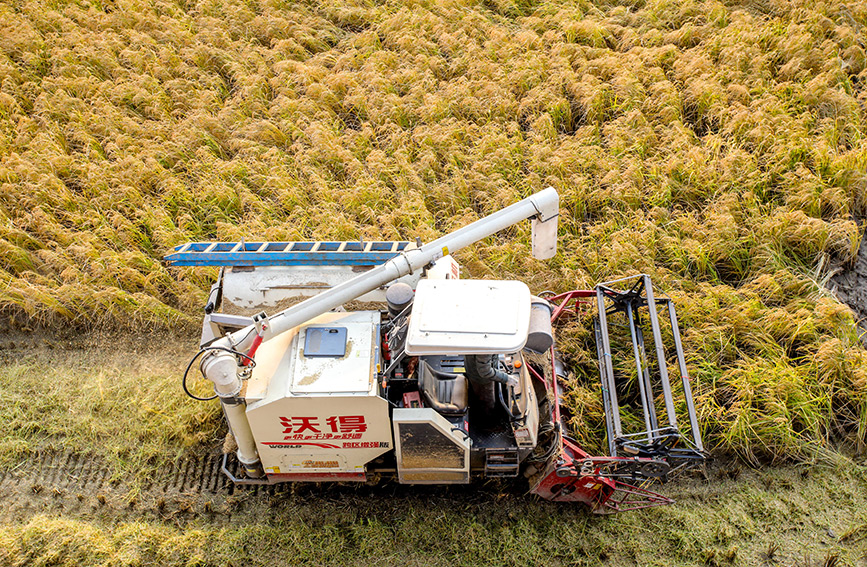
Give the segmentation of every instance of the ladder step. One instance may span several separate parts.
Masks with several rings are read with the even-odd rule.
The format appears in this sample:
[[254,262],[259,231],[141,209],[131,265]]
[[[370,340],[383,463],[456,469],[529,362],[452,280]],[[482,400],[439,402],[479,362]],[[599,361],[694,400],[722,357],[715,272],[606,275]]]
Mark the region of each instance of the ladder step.
[[513,478],[518,476],[520,465],[518,457],[518,453],[516,449],[490,449],[486,452],[485,473],[485,477]]

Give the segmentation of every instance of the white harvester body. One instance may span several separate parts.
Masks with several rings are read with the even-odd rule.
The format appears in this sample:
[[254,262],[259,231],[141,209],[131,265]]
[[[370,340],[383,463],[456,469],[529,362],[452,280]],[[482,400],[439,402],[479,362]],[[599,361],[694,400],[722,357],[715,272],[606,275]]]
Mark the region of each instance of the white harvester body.
[[[470,463],[471,443],[463,417],[457,425],[431,407],[392,407],[383,395],[380,374],[386,368],[381,339],[382,313],[378,310],[346,311],[330,311],[261,343],[255,354],[256,364],[243,384],[246,418],[264,474],[270,483],[285,480],[366,481],[370,463],[393,450],[397,476],[400,483],[425,484],[468,483],[471,479]],[[459,280],[460,267],[450,255],[435,262],[424,274],[416,272],[412,310],[408,319],[405,349],[406,356],[454,357],[459,362],[450,371],[464,374],[463,355],[507,355],[518,357],[526,342],[529,331],[531,299],[529,288],[520,281]],[[263,268],[226,270],[222,279],[222,301],[231,303],[233,310],[255,312],[306,295],[309,287],[286,285],[299,280],[297,267],[268,267],[265,277],[259,273]],[[535,447],[539,420],[536,399],[528,372],[519,372],[516,388],[521,413],[528,418],[508,432],[518,440],[517,447]],[[316,274],[318,267],[305,267],[303,278],[324,280],[326,276]],[[385,290],[377,289],[367,295],[370,302],[385,302]],[[255,289],[242,303],[236,290]]]

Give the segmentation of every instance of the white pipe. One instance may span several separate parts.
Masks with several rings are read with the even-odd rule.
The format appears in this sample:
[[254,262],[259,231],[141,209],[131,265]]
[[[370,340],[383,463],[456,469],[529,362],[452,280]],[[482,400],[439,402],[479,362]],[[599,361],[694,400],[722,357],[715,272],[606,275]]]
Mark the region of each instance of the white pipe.
[[258,453],[253,435],[246,414],[246,403],[241,403],[233,405],[225,404],[223,406],[226,416],[231,428],[233,436],[238,446],[236,454],[239,460],[246,470],[248,476],[255,477],[261,476]]
[[[266,341],[360,296],[403,276],[423,268],[429,264],[525,219],[532,218],[538,223],[554,223],[553,232],[556,236],[556,219],[559,209],[559,195],[554,188],[550,187],[419,248],[405,251],[391,260],[322,293],[269,317],[264,337]],[[232,399],[240,390],[240,380],[237,376],[237,366],[231,378],[227,367],[229,363],[235,365],[234,357],[223,351],[214,351],[212,356],[203,360],[202,371],[206,378],[214,382],[219,396]],[[227,410],[226,414],[238,445],[239,460],[246,464],[259,462],[254,439],[244,412]],[[215,341],[211,345],[246,352],[257,334],[254,324]],[[534,242],[534,249],[545,249],[549,255],[552,249],[550,245],[537,247]],[[548,225],[545,234],[550,235],[552,226]],[[231,407],[224,402],[224,408]]]
[[225,351],[214,350],[211,355],[204,358],[201,365],[202,373],[215,384],[215,391],[221,401],[230,429],[238,447],[237,452],[238,459],[244,467],[248,477],[256,478],[262,476],[257,447],[246,414],[246,403],[238,397],[241,387],[235,356]]
[[[555,189],[550,187],[521,201],[455,231],[417,249],[409,250],[379,266],[270,317],[268,328],[263,339],[267,340],[302,324],[311,319],[405,275],[421,269],[432,262],[485,238],[505,228],[529,218],[538,217],[541,222],[556,221],[559,207],[559,196]],[[213,344],[245,351],[249,347],[255,334],[255,326],[251,325],[227,336],[231,345],[224,339]]]

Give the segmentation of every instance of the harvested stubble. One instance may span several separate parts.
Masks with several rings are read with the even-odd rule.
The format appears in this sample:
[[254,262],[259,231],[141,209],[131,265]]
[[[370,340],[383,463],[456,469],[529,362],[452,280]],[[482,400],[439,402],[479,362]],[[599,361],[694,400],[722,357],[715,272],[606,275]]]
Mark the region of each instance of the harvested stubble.
[[[833,437],[864,442],[867,431],[867,361],[850,313],[822,291],[827,259],[850,262],[861,240],[855,219],[867,213],[865,117],[865,34],[867,2],[656,0],[632,2],[458,1],[286,3],[269,0],[114,2],[53,0],[0,3],[0,307],[20,324],[73,322],[82,326],[193,325],[213,271],[163,268],[160,256],[187,240],[432,238],[550,184],[562,193],[561,255],[547,264],[530,259],[524,225],[460,255],[474,277],[521,277],[535,289],[563,290],[642,271],[678,300],[705,435],[712,446],[751,458],[807,458]],[[568,353],[579,369],[571,398],[578,425],[597,429],[600,417],[587,335],[574,331]]]

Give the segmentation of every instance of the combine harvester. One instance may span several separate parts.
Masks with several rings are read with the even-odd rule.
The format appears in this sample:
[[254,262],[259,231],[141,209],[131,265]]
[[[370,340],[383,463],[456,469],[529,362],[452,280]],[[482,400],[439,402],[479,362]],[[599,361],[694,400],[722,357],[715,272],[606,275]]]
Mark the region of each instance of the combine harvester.
[[[647,489],[651,483],[665,481],[676,472],[702,466],[705,460],[672,301],[655,296],[649,277],[644,275],[557,295],[534,297],[522,281],[460,280],[460,267],[450,254],[525,219],[532,220],[532,255],[543,260],[555,256],[559,194],[551,187],[428,244],[405,242],[279,242],[187,243],[165,258],[171,266],[222,266],[206,305],[200,350],[184,373],[184,390],[196,400],[219,399],[238,450],[224,456],[223,472],[238,484],[270,484],[295,481],[372,481],[387,475],[404,484],[468,484],[473,477],[528,479],[530,492],[552,501],[584,502],[597,514],[669,504],[673,500]],[[557,355],[552,324],[590,303],[596,305],[594,324],[607,428],[608,456],[591,456],[571,438],[560,400],[564,366]],[[612,361],[612,338],[629,336],[637,372],[621,377]],[[670,380],[659,311],[665,308],[683,390]],[[187,376],[197,361],[204,377],[214,383],[214,397],[196,397],[187,387]],[[639,432],[625,432],[637,419],[621,420],[621,398],[641,408],[645,427]],[[690,437],[680,431],[675,414],[675,400],[684,405],[689,418]],[[643,333],[649,328],[656,360],[648,362]],[[664,418],[656,413],[661,391]]]

